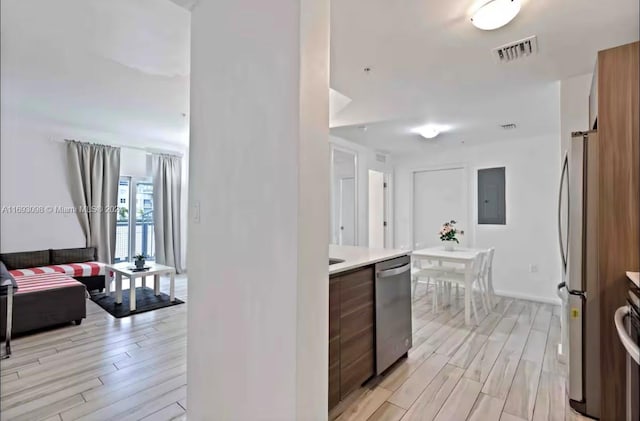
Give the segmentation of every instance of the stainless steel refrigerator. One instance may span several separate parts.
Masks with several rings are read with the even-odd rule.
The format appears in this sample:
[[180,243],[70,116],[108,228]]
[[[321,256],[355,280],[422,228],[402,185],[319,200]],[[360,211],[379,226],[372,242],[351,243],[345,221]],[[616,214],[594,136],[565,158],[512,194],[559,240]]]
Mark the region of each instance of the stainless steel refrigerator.
[[564,314],[563,333],[569,368],[568,395],[571,407],[578,412],[593,418],[599,418],[600,414],[601,387],[600,370],[600,337],[598,275],[598,241],[597,223],[599,194],[598,179],[598,143],[597,131],[573,132],[571,143],[563,161],[558,212],[558,227],[563,270],[563,282],[558,285],[559,294],[563,301]]

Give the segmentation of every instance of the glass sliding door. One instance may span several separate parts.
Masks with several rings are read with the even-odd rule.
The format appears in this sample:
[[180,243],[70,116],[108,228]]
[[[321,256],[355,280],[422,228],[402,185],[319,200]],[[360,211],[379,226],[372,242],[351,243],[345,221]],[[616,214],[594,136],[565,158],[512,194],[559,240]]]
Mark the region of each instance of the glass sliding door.
[[135,255],[144,254],[148,260],[155,261],[155,246],[153,212],[153,185],[151,181],[145,179],[141,180],[130,177],[121,177],[119,182],[118,199],[119,206],[116,230],[116,243],[115,262],[121,262],[132,261]]
[[136,218],[135,241],[135,255],[142,254],[146,255],[148,260],[155,260],[154,222],[153,213],[153,184],[148,181],[138,181],[136,184]]
[[131,253],[130,216],[131,190],[131,177],[121,177],[119,182],[118,195],[118,209],[116,229],[116,237],[115,262],[130,261]]

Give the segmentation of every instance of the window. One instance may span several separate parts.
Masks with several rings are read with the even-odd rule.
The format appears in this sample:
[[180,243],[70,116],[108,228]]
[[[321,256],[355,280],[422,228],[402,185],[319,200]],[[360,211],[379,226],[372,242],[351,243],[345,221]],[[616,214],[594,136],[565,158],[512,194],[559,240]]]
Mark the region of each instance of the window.
[[137,180],[130,177],[121,177],[119,184],[119,204],[116,231],[116,243],[115,262],[131,261],[133,255],[144,254],[150,260],[155,260],[155,247],[153,213],[153,184],[147,180]]
[[478,224],[506,225],[506,211],[505,188],[505,167],[491,168],[478,170]]

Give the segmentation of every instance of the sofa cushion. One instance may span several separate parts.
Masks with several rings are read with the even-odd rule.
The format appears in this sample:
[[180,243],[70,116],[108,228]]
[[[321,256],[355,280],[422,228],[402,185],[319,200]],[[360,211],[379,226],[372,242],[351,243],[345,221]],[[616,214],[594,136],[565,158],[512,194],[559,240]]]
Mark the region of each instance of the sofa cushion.
[[47,273],[43,274],[23,276],[16,276],[15,278],[19,288],[16,292],[16,294],[22,294],[39,291],[69,287],[74,287],[82,284],[76,280],[69,276],[61,273]]
[[14,277],[21,276],[26,276],[42,274],[60,273],[74,277],[84,277],[105,275],[106,271],[106,264],[99,262],[85,262],[81,263],[72,263],[61,265],[50,265],[46,266],[12,270],[10,272]]
[[9,272],[6,267],[4,263],[0,261],[0,295],[7,295],[8,285],[5,285],[5,281],[10,281],[12,285],[15,293],[17,291],[18,285],[15,279]]
[[[54,265],[89,262],[96,260],[96,247],[88,247],[86,248],[54,249],[50,249],[50,263],[48,264]],[[41,267],[45,265],[37,265]]]
[[43,250],[39,251],[22,252],[10,253],[4,253],[0,254],[0,260],[5,263],[7,269],[10,270],[34,267],[46,266],[50,264],[50,254],[49,250]]

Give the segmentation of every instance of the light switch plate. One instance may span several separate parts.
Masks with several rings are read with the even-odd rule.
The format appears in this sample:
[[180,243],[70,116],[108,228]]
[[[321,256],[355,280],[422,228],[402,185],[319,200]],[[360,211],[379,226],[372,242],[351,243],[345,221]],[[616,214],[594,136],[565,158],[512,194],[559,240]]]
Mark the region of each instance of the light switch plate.
[[193,218],[193,222],[196,223],[200,223],[200,202],[198,201],[196,201],[193,206],[193,210],[192,212]]

